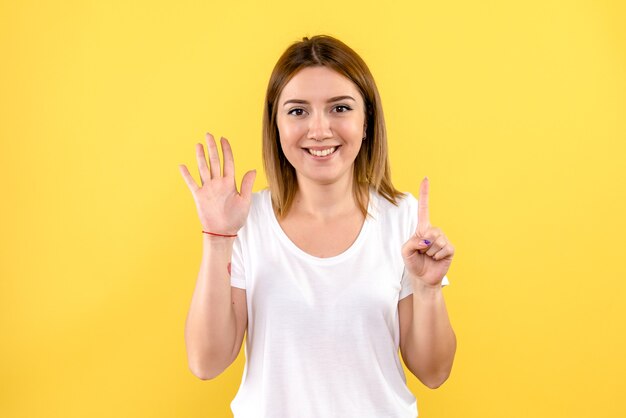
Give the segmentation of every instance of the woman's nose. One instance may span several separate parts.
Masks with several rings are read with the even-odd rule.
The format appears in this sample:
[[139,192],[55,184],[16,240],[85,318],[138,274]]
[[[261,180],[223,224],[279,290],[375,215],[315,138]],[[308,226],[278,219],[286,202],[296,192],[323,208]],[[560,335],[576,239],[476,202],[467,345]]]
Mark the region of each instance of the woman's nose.
[[309,119],[310,120],[307,138],[319,141],[332,137],[332,132],[329,118],[322,112],[318,112]]

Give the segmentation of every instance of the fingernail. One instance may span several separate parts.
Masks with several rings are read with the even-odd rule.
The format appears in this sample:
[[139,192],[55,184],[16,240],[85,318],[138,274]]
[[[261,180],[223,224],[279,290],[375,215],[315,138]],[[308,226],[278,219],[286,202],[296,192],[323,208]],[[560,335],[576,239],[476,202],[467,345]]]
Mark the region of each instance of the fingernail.
[[422,243],[426,245],[430,245],[432,243],[428,240],[422,240]]

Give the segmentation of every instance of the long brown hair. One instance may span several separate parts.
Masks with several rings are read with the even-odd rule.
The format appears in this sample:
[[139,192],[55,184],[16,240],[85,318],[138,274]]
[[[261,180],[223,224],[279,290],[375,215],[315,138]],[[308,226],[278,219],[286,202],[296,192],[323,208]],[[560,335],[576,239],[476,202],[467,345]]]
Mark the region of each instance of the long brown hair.
[[369,69],[361,57],[344,43],[329,35],[317,35],[310,38],[304,37],[290,46],[278,60],[271,75],[266,93],[263,121],[263,161],[272,198],[272,203],[280,218],[284,217],[290,209],[298,187],[295,169],[286,158],[280,145],[279,133],[276,121],[277,113],[277,102],[284,87],[297,72],[305,67],[326,66],[351,80],[357,87],[365,102],[366,137],[354,162],[353,180],[353,195],[362,214],[367,217],[367,194],[370,187],[396,206],[398,197],[403,194],[392,185],[390,174],[385,123],[380,97],[374,80]]

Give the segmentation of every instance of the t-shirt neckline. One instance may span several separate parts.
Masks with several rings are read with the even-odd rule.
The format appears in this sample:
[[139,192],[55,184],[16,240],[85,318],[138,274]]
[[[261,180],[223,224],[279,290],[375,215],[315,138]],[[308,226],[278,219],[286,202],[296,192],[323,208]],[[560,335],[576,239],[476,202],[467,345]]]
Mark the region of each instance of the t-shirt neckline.
[[[349,258],[352,254],[356,252],[366,238],[371,222],[370,215],[366,216],[360,231],[357,237],[350,247],[338,255],[323,258],[311,255],[300,248],[289,238],[280,225],[274,212],[271,200],[271,193],[269,188],[265,190],[264,207],[269,211],[272,228],[280,241],[295,255],[312,263],[320,265],[324,265],[335,264]],[[369,190],[368,214],[374,215],[374,194],[371,188]]]

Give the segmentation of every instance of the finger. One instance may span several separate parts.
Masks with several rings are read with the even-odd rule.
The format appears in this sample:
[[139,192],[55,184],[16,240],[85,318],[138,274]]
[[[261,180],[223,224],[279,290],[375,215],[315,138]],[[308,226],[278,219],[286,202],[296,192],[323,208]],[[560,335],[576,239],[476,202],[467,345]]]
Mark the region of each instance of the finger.
[[201,143],[196,143],[196,157],[198,165],[198,168],[201,180],[202,185],[211,178],[204,151],[203,147]]
[[224,177],[234,177],[235,173],[234,164],[234,160],[231,147],[227,139],[223,137],[221,139],[221,144],[224,163],[224,171],[223,173]]
[[[436,239],[439,237],[434,230],[428,230],[424,236],[418,236],[417,234],[413,234],[409,240],[405,244],[402,250],[402,254],[406,257],[410,256],[413,252],[417,252],[421,254],[425,253]],[[424,241],[428,241],[425,243]]]
[[179,165],[179,169],[183,177],[183,178],[191,192],[194,193],[198,188],[198,187],[195,181],[190,174],[186,166],[184,165]]
[[446,238],[442,231],[439,228],[430,226],[427,230],[420,233],[416,232],[413,236],[417,243],[418,247],[418,251],[422,254],[426,253],[436,241],[442,237],[445,239]]
[[402,256],[406,259],[410,258],[414,256],[416,252],[419,252],[420,248],[423,248],[419,244],[421,240],[417,239],[415,236],[410,239],[402,246],[401,251]]
[[429,203],[428,199],[429,195],[429,182],[426,176],[421,183],[418,204],[418,224],[417,231],[420,233],[424,233],[430,226],[429,207]]
[[435,240],[429,248],[426,254],[432,257],[435,254],[447,245],[447,241],[442,237],[440,237]]
[[240,195],[247,201],[251,201],[253,183],[256,177],[256,170],[252,170],[247,172],[242,179]]
[[213,136],[209,133],[207,133],[206,136],[207,147],[209,158],[211,178],[217,178],[221,176],[221,170],[219,154],[216,143]]
[[452,245],[448,244],[443,248],[439,251],[433,255],[433,259],[438,260],[440,260],[444,258],[452,256],[454,253],[454,248]]

